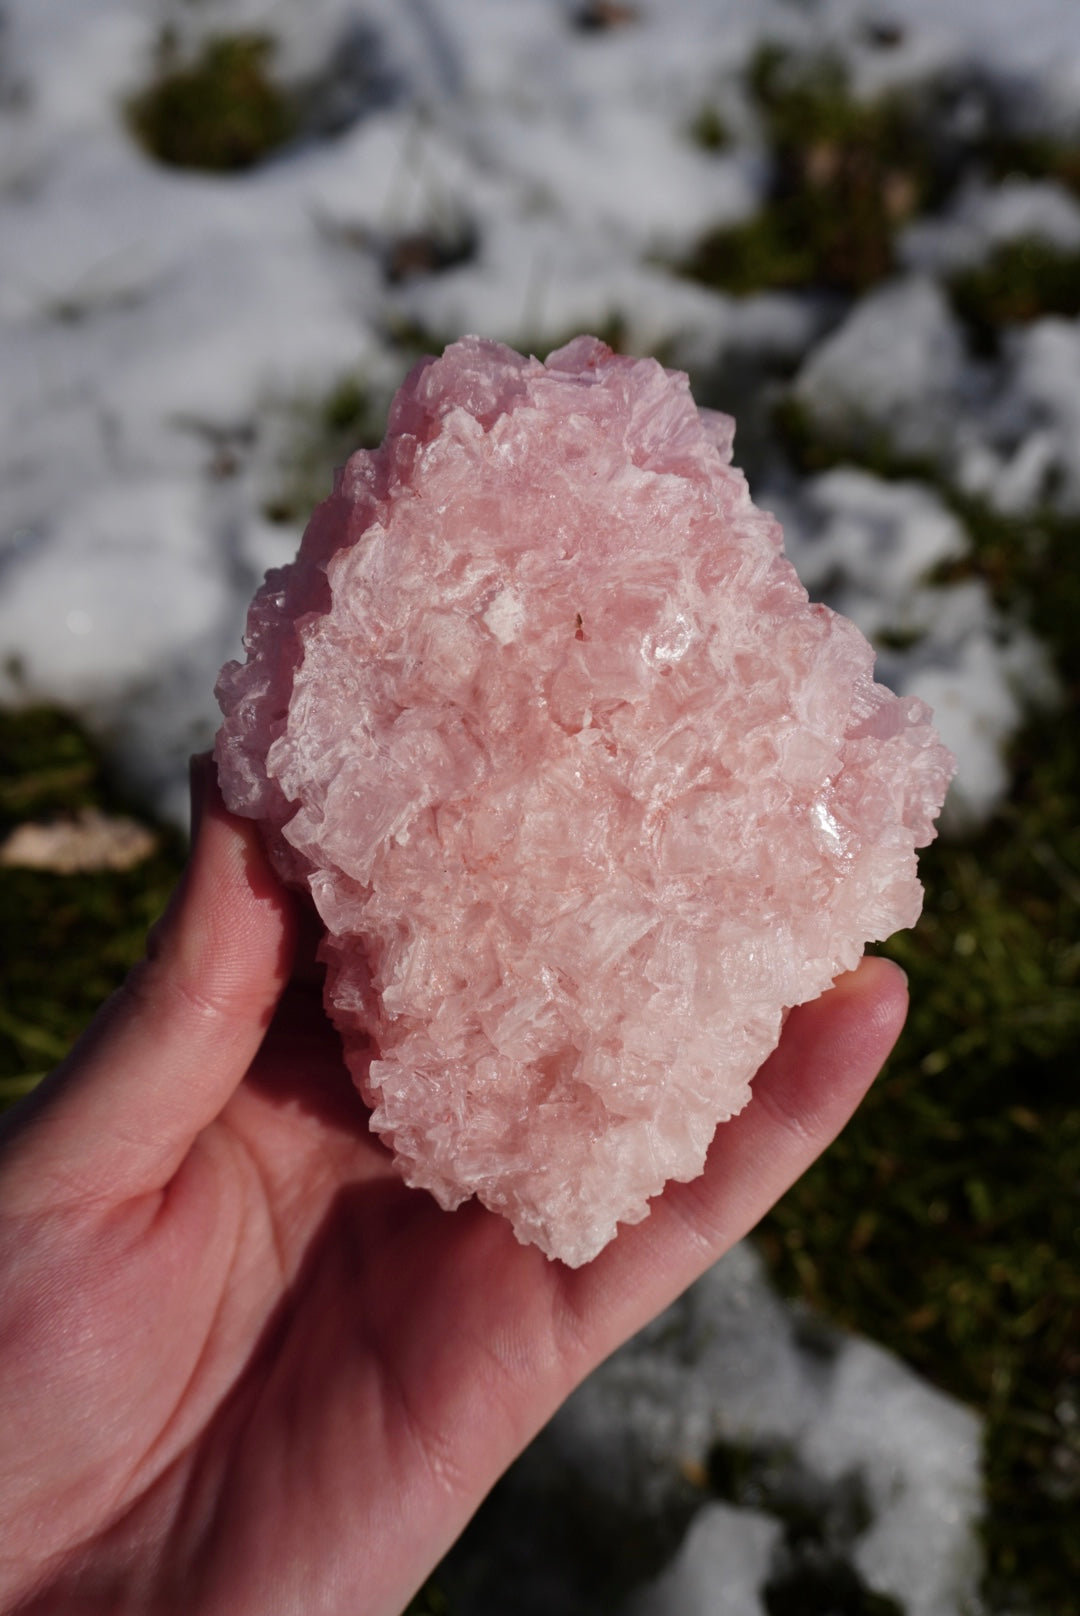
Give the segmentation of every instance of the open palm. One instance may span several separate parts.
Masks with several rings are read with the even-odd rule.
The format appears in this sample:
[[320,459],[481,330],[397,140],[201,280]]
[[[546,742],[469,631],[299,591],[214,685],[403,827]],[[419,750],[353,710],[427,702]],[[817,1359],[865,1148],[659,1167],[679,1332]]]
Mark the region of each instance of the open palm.
[[59,1070],[7,1128],[0,1154],[0,1607],[6,1611],[291,1612],[394,1616],[451,1543],[500,1473],[583,1376],[748,1230],[844,1124],[893,1043],[907,1002],[900,972],[872,959],[821,1000],[790,1015],[781,1046],[756,1079],[754,1104],[719,1131],[702,1179],[667,1189],[644,1224],[626,1230],[593,1264],[574,1272],[515,1242],[508,1225],[472,1203],[449,1215],[398,1180],[345,1071],[310,969],[295,972],[297,917],[263,859],[252,826],[228,817],[204,768],[199,832],[189,871],[142,965]]

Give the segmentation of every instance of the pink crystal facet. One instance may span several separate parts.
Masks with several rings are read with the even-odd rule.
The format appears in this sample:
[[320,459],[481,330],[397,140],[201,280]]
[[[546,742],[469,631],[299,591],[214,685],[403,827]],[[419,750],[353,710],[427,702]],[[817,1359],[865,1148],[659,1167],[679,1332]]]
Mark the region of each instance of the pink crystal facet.
[[853,624],[806,599],[773,518],[755,508],[730,457],[733,422],[694,407],[685,378],[581,336],[543,363],[473,337],[417,367],[396,397],[382,448],[353,455],[310,523],[295,563],[268,575],[249,612],[246,662],[222,670],[217,763],[229,807],[261,821],[282,876],[309,890],[326,929],[327,1001],[353,1074],[404,1177],[450,1209],[472,1195],[510,1219],[518,1238],[574,1266],[589,1260],[670,1181],[699,1175],[715,1127],[747,1103],[753,1074],[777,1043],[784,1009],[817,996],[875,940],[916,921],[921,902],[914,848],[929,841],[953,766],[919,700],[901,700],[872,680],[872,650]]

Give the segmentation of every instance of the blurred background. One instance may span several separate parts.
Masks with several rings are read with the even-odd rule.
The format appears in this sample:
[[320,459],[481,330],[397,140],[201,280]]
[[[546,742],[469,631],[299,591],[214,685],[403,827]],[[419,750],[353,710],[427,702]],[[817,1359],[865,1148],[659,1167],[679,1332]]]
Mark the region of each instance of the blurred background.
[[929,701],[960,765],[938,843],[923,857],[926,915],[886,948],[912,976],[913,1012],[902,1045],[857,1121],[740,1253],[596,1377],[509,1476],[412,1608],[431,1616],[494,1612],[932,1616],[1080,1612],[1080,1108],[1080,843],[1076,736],[1080,607],[1080,16],[1071,0],[335,0],[0,0],[0,1091],[6,1101],[32,1089],[136,955],[183,859],[187,755],[213,739],[216,670],[239,650],[244,608],[265,568],[291,559],[306,517],[351,449],[379,441],[391,392],[417,358],[470,331],[543,355],[581,329],[689,372],[697,400],[737,416],[736,454],[758,503],[776,512],[806,587],[857,621],[877,648],[881,680]]

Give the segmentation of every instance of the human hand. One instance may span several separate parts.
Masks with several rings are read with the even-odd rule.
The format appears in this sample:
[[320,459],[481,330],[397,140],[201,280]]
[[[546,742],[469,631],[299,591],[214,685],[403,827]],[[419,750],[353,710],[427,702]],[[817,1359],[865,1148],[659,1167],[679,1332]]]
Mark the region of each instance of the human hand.
[[702,1178],[667,1188],[644,1223],[627,1229],[591,1264],[574,1272],[515,1242],[508,1224],[472,1202],[451,1215],[399,1180],[346,1073],[311,970],[295,973],[298,925],[293,903],[267,867],[254,826],[227,815],[205,761],[196,773],[199,822],[190,866],[142,964],[101,1013],[65,1063],[9,1122],[0,1143],[0,1608],[9,1612],[339,1613],[343,1616],[396,1616],[506,1467],[582,1377],[749,1230],[845,1124],[891,1047],[907,1007],[901,972],[870,958],[820,1000],[790,1013],[781,1044],[755,1080],[753,1104],[718,1131]]

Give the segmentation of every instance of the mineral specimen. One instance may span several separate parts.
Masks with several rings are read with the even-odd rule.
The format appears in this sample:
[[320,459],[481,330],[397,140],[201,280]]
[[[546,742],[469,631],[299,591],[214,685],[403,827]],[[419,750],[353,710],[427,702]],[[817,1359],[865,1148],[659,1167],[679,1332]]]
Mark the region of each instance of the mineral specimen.
[[326,1000],[355,1079],[404,1178],[452,1208],[471,1195],[510,1219],[518,1238],[575,1267],[589,1260],[671,1180],[697,1176],[716,1126],[747,1103],[753,1075],[778,1040],[784,1009],[817,996],[875,940],[915,921],[921,904],[914,849],[930,840],[952,768],[924,706],[873,683],[871,649],[852,624],[806,598],[771,517],[752,506],[742,474],[729,466],[733,422],[694,406],[685,377],[580,337],[542,363],[473,337],[416,367],[395,399],[382,448],[353,455],[311,521],[294,564],[270,573],[249,610],[246,662],[222,670],[217,758],[227,804],[260,821],[282,877],[308,890],[325,927]]

